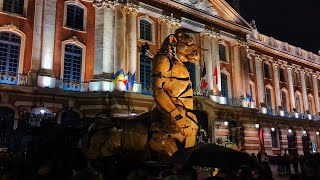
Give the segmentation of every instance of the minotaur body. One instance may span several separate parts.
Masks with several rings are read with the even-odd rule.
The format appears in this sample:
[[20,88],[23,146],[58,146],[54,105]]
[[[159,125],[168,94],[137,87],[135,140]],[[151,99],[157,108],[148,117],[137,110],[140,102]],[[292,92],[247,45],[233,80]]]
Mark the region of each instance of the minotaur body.
[[160,123],[156,123],[150,128],[153,133],[149,143],[150,147],[154,150],[170,156],[178,150],[176,140],[184,144],[185,148],[194,146],[198,129],[196,116],[192,113],[193,107],[193,91],[189,73],[183,62],[195,62],[199,60],[199,49],[195,44],[194,34],[183,31],[178,31],[173,35],[168,36],[163,43],[159,51],[154,58],[153,64],[152,77],[154,98],[158,108],[162,115],[162,119]]

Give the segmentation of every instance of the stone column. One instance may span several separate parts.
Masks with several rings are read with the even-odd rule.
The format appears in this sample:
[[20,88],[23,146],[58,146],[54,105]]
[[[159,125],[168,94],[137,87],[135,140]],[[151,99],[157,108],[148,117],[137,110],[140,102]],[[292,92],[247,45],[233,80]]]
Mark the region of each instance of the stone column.
[[56,80],[53,73],[53,63],[55,35],[56,10],[56,6],[57,0],[46,0],[45,2],[44,0],[43,21],[42,28],[43,26],[42,33],[42,41],[41,64],[41,69],[38,78],[38,85],[39,87],[43,87],[54,88],[55,86],[55,80]]
[[287,66],[288,79],[289,91],[290,95],[291,109],[292,107],[291,111],[292,110],[294,109],[292,108],[296,108],[295,105],[295,97],[294,92],[293,81],[292,72],[292,68],[291,66]]
[[[137,19],[136,15],[137,15],[139,9],[137,5],[130,3],[126,5],[127,21],[127,47],[127,56],[128,66],[128,70],[132,76],[135,72],[137,75],[137,58],[138,54],[137,43]],[[137,92],[141,92],[141,85],[135,82],[134,86],[132,91]]]
[[220,64],[219,49],[219,45],[218,41],[219,35],[216,34],[215,38],[213,38],[211,42],[212,44],[211,43],[212,51],[211,49],[212,53],[213,65],[213,71],[215,67],[216,69],[217,67],[217,79],[218,81],[216,85],[218,90],[221,91],[221,75]]
[[305,75],[305,71],[303,70],[300,71],[301,81],[301,86],[303,99],[304,107],[305,111],[309,110],[308,101],[307,93],[306,88]]
[[111,82],[111,78],[114,72],[114,32],[114,11],[112,3],[109,3],[104,6],[95,8],[95,29],[94,60],[94,76],[89,85],[89,91],[112,91],[113,87],[113,83]]
[[243,89],[242,84],[243,86],[242,79],[243,81],[241,68],[240,55],[240,43],[238,42],[234,44],[232,49],[233,51],[233,57],[234,77],[234,92],[235,97],[241,97],[245,94],[243,94]]
[[213,72],[212,59],[213,61],[211,54],[211,37],[207,34],[204,33],[202,36],[203,47],[205,50],[203,52],[203,60],[205,61],[206,69],[206,80],[208,83],[208,89],[213,90]]
[[95,34],[94,63],[94,75],[97,75],[102,76],[103,74],[107,74],[106,78],[110,79],[112,75],[114,70],[113,67],[114,64],[113,59],[113,49],[114,41],[113,37],[114,29],[113,25],[114,23],[114,10],[110,7],[108,8],[100,9],[96,9],[95,14],[96,19],[95,24]]
[[124,72],[127,72],[126,63],[126,23],[125,6],[119,3],[115,5],[115,21],[114,46],[114,72],[116,72],[123,68]]
[[273,62],[273,67],[274,79],[275,95],[276,104],[276,108],[277,110],[280,105],[281,107],[281,95],[280,90],[279,75],[279,71],[277,62]]
[[314,97],[316,109],[316,114],[317,116],[319,111],[320,112],[319,98],[318,87],[319,89],[318,84],[318,76],[315,72],[313,75],[312,73],[313,81],[313,85]]
[[36,0],[35,5],[34,23],[33,36],[32,58],[31,68],[29,72],[28,81],[29,85],[34,86],[35,86],[37,81],[36,81],[38,73],[39,73],[41,61],[41,45],[43,22],[42,24],[43,16],[44,0]]
[[264,103],[265,101],[264,84],[263,80],[262,67],[262,61],[263,61],[260,57],[256,56],[255,58],[256,74],[257,81],[258,93],[258,99],[259,103],[258,105],[260,108],[260,103]]
[[138,7],[136,5],[132,4],[128,4],[126,8],[127,18],[127,49],[128,53],[127,54],[127,58],[129,66],[129,72],[132,74],[136,73],[137,65],[137,28],[137,19],[136,15],[138,11]]

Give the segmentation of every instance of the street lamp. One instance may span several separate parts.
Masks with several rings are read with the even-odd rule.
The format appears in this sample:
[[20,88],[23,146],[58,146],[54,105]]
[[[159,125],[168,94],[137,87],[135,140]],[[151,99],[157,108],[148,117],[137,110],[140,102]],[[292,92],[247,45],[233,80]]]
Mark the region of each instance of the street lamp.
[[261,126],[259,124],[255,124],[255,126],[257,129]]
[[224,121],[224,125],[227,126],[228,126],[229,122],[228,121]]
[[273,127],[271,127],[271,131],[274,132],[275,130],[275,128]]
[[291,134],[292,133],[292,129],[288,129],[288,133]]
[[316,135],[319,135],[319,132],[317,130]]
[[306,131],[304,130],[302,131],[303,135],[306,135]]

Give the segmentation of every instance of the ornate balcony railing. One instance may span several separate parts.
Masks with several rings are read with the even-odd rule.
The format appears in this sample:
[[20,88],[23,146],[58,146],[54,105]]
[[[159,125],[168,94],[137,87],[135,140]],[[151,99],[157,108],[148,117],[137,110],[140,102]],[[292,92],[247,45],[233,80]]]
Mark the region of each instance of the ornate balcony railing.
[[230,106],[242,107],[242,99],[238,98],[228,98],[227,101],[227,105]]
[[0,72],[0,84],[4,84],[19,85],[23,85],[23,86],[27,85],[27,79],[28,79],[26,74],[16,74],[5,72]]
[[89,84],[84,82],[76,81],[72,81],[60,79],[57,79],[56,82],[56,87],[66,91],[72,91],[83,92],[87,92],[89,89]]

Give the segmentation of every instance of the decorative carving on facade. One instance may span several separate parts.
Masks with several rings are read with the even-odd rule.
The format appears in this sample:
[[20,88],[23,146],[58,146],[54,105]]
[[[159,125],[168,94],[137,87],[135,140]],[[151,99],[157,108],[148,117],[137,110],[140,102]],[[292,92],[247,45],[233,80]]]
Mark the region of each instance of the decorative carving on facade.
[[133,14],[137,14],[139,11],[139,6],[135,4],[131,3],[127,3],[125,8],[125,12],[128,14],[132,13]]
[[164,15],[161,17],[160,16],[159,22],[161,23],[165,23],[170,27],[180,27],[181,25],[181,20],[178,19],[173,16],[173,12],[170,16]]
[[211,39],[219,39],[220,37],[220,33],[213,30],[207,29],[206,29],[202,32],[201,33],[202,36],[207,37]]
[[208,1],[210,0],[173,0],[189,6],[193,8],[198,10],[203,11],[211,15],[217,15],[217,14],[216,10],[212,7],[212,4]]
[[115,3],[114,1],[106,0],[93,0],[93,6],[98,9],[110,8],[114,8],[113,7]]

